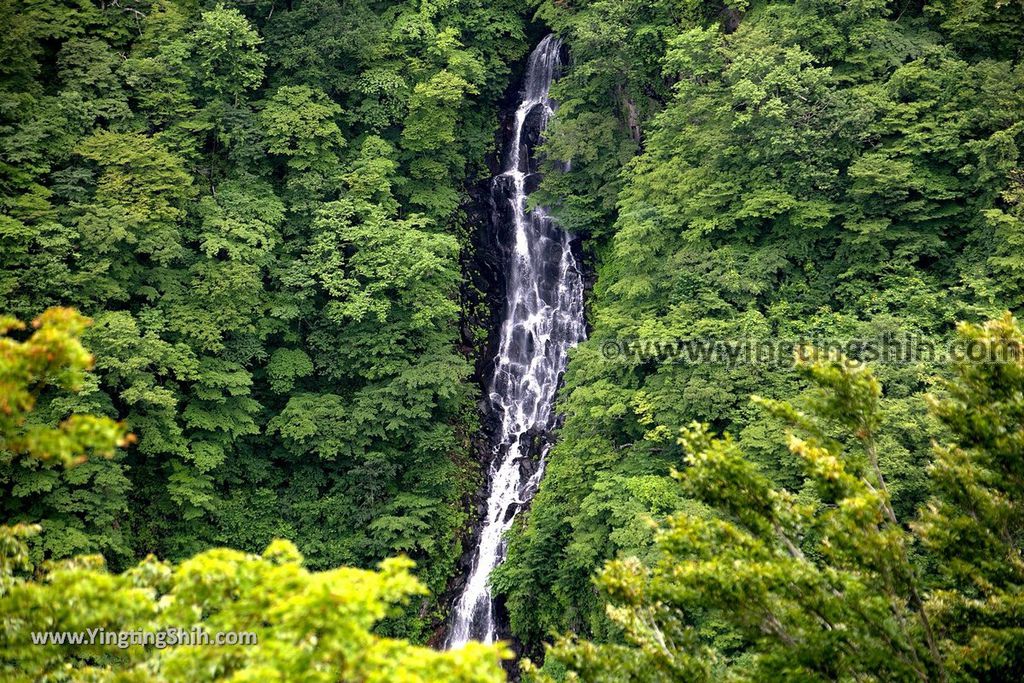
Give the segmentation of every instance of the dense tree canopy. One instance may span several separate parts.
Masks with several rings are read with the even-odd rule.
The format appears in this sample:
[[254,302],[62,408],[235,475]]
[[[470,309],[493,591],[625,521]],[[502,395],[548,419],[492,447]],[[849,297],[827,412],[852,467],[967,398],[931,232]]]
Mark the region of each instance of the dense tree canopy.
[[[751,393],[786,399],[799,397],[807,383],[785,363],[688,362],[670,354],[603,352],[671,340],[824,340],[834,344],[911,337],[925,346],[945,347],[958,320],[980,321],[1019,307],[1022,293],[1017,265],[1024,110],[1020,7],[944,2],[922,10],[910,5],[795,0],[721,5],[688,3],[541,3],[540,13],[567,36],[576,61],[557,87],[562,104],[546,148],[573,162],[568,173],[551,163],[542,188],[557,217],[587,235],[598,267],[589,309],[593,333],[572,358],[560,404],[567,417],[543,485],[512,541],[510,557],[495,580],[507,597],[514,632],[531,645],[565,629],[605,639],[616,633],[589,578],[608,559],[630,555],[652,560],[656,552],[643,517],[660,518],[690,504],[667,475],[682,455],[671,434],[694,420],[728,432],[774,484],[796,492],[805,478],[782,446],[783,422],[748,405]],[[899,519],[909,519],[926,496],[932,419],[923,408],[925,394],[948,366],[924,354],[875,369],[884,386],[880,461]]]
[[[882,387],[868,367],[833,354],[807,353],[799,362],[815,387],[804,411],[788,402],[759,398],[755,401],[789,425],[788,449],[806,478],[799,492],[775,486],[732,437],[716,438],[703,423],[683,429],[679,440],[685,452],[685,468],[673,474],[684,494],[704,505],[671,516],[655,538],[660,558],[648,568],[633,557],[608,563],[597,581],[611,599],[607,614],[625,634],[625,644],[595,645],[564,640],[549,652],[548,668],[564,666],[589,681],[751,680],[1012,680],[1024,664],[1024,634],[1019,618],[1024,576],[1020,545],[1024,524],[1021,491],[1022,392],[1024,388],[1024,336],[1010,315],[982,326],[963,325],[963,336],[1004,363],[964,363],[931,402],[932,410],[945,429],[928,470],[934,494],[914,520],[897,518],[882,467]],[[849,448],[834,437],[848,436]],[[925,576],[921,566],[939,570]]]
[[[283,681],[498,681],[505,678],[499,662],[508,654],[502,647],[471,644],[455,653],[440,653],[399,640],[380,637],[372,632],[376,624],[427,591],[410,573],[412,561],[392,558],[381,563],[377,572],[344,567],[317,573],[303,567],[303,558],[291,541],[273,540],[260,556],[229,549],[211,549],[174,566],[150,556],[122,574],[109,573],[101,554],[35,563],[26,542],[41,532],[48,543],[62,533],[49,518],[42,524],[0,525],[0,615],[4,635],[0,650],[0,672],[5,680],[144,681],[278,680]],[[77,392],[93,360],[80,343],[81,332],[91,322],[71,309],[52,309],[32,321],[35,329],[25,341],[0,336],[0,443],[6,455],[31,472],[52,463],[82,485],[90,476],[81,472],[134,441],[122,422],[76,412],[54,427],[35,411],[37,397],[42,391]],[[4,334],[26,326],[10,316],[2,321]],[[94,483],[89,492],[98,497],[104,492]],[[70,499],[57,497],[66,510]]]
[[[531,43],[550,30],[563,37],[570,57],[551,91],[559,106],[540,147],[543,178],[531,197],[585,245],[589,339],[574,349],[557,404],[563,417],[538,495],[512,529],[506,562],[491,577],[510,627],[538,680],[1012,680],[1024,670],[1022,528],[1021,308],[1024,304],[1024,5],[1017,1],[661,0],[249,0],[0,0],[0,614],[0,670],[11,677],[104,680],[500,680],[501,645],[440,654],[418,646],[439,640],[481,484],[480,351],[501,292],[475,292],[488,207],[479,205],[502,118]],[[190,628],[257,631],[259,647],[102,650],[25,644],[32,630]],[[679,356],[677,342],[772,343],[786,352],[765,360]],[[1001,355],[998,363],[946,362],[952,343]],[[911,339],[916,350],[895,360],[878,359],[870,349]]]
[[[296,541],[311,567],[367,566],[404,551],[420,563],[420,575],[437,595],[443,589],[460,551],[458,537],[467,519],[463,499],[479,482],[466,442],[474,426],[470,363],[458,348],[460,252],[467,234],[460,208],[466,185],[481,172],[497,126],[496,101],[526,46],[524,22],[513,2],[325,2],[221,4],[156,0],[116,4],[6,1],[0,87],[0,310],[30,318],[51,305],[74,306],[95,321],[84,337],[98,359],[73,404],[127,422],[139,440],[132,450],[70,470],[0,463],[4,502],[12,519],[42,522],[48,532],[30,541],[34,560],[100,551],[118,569],[151,552],[175,561],[217,543],[256,552],[278,535]],[[37,408],[44,414],[61,415],[68,401],[43,395]],[[415,619],[400,627],[407,634],[419,633]],[[434,622],[437,611],[423,610],[424,626]]]

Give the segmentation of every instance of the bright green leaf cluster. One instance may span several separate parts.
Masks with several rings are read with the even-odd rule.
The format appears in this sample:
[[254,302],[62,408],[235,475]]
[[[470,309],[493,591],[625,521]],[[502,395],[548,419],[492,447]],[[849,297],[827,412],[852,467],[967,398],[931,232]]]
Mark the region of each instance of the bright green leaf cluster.
[[[540,680],[564,667],[586,681],[753,680],[841,680],[862,678],[892,680],[1010,680],[1020,665],[1024,635],[1018,618],[1024,584],[1020,531],[1024,507],[1020,489],[1024,432],[1021,415],[1024,386],[1024,334],[1010,314],[981,326],[962,325],[961,335],[1002,363],[963,362],[941,396],[932,399],[933,411],[948,430],[949,440],[936,447],[930,474],[933,497],[912,525],[896,517],[878,461],[881,387],[866,366],[832,354],[805,353],[800,365],[818,389],[807,413],[786,402],[758,401],[790,425],[789,450],[799,461],[805,480],[798,494],[776,487],[730,437],[717,438],[699,423],[681,432],[686,467],[675,475],[686,494],[713,508],[715,515],[682,513],[671,516],[655,537],[660,557],[648,567],[632,557],[609,563],[597,580],[609,600],[607,615],[620,628],[624,644],[597,645],[563,638],[549,652]],[[850,448],[827,436],[835,426],[850,436]]]

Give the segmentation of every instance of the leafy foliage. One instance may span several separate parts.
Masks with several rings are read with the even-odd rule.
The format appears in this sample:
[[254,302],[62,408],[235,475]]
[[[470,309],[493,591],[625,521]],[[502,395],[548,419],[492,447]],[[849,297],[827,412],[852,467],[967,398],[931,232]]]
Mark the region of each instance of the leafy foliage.
[[[174,566],[149,558],[122,574],[109,574],[100,558],[85,556],[52,564],[45,571],[45,581],[15,580],[0,596],[0,609],[5,625],[4,645],[0,647],[0,667],[8,681],[31,681],[52,676],[69,676],[68,680],[233,681],[252,680],[325,681],[331,680],[488,682],[504,680],[499,658],[508,654],[498,647],[475,644],[457,652],[441,653],[372,634],[373,625],[426,589],[409,574],[409,560],[385,560],[377,572],[345,568],[316,573],[305,569],[296,547],[288,541],[273,541],[260,556],[224,549],[212,549]],[[257,638],[257,644],[178,644],[165,648],[133,644],[122,648],[97,641],[93,645],[32,644],[31,633],[47,631],[110,632],[204,632],[212,640],[219,634],[235,633]],[[12,556],[5,547],[5,562]]]
[[[960,332],[986,356],[1006,362],[961,364],[945,395],[933,398],[933,409],[949,430],[950,440],[936,447],[930,477],[936,494],[910,529],[896,516],[879,462],[880,384],[866,366],[835,355],[808,354],[800,365],[817,388],[807,413],[784,401],[756,400],[791,426],[787,444],[805,476],[801,490],[793,492],[774,486],[731,437],[717,438],[701,423],[681,431],[686,468],[673,474],[685,493],[714,509],[715,515],[674,514],[658,532],[659,559],[648,568],[635,558],[613,561],[597,580],[610,599],[607,615],[621,628],[626,645],[596,645],[563,640],[550,651],[546,667],[564,666],[586,681],[750,680],[882,678],[888,680],[1009,680],[1021,666],[1021,631],[1015,615],[1021,599],[1020,476],[1020,398],[1024,384],[1021,331],[1010,315],[982,326],[963,325]],[[834,426],[851,435],[850,448],[829,437]],[[913,558],[917,542],[923,542],[924,558]],[[938,570],[926,579],[920,566]]]
[[116,446],[125,446],[129,439],[124,425],[108,418],[75,414],[68,417],[57,428],[39,424],[26,424],[28,416],[34,409],[40,393],[50,386],[73,391],[80,389],[84,379],[84,374],[92,365],[92,358],[80,343],[80,335],[90,321],[71,309],[49,309],[32,322],[33,332],[24,342],[9,337],[11,332],[26,329],[23,323],[9,316],[0,320],[0,373],[0,448],[12,455],[28,456],[44,463],[55,462],[65,466],[83,463],[91,453],[101,457],[112,457]]
[[[12,518],[41,521],[45,532],[29,541],[36,560],[101,550],[118,570],[151,553],[176,561],[219,543],[255,552],[282,534],[294,540],[316,569],[346,563],[368,567],[401,551],[416,558],[434,595],[441,594],[460,553],[458,538],[467,519],[464,499],[478,481],[467,445],[474,423],[469,365],[459,348],[459,263],[467,234],[459,208],[493,141],[498,97],[526,46],[520,10],[512,2],[321,2],[222,4],[168,0],[107,4],[5,1],[0,87],[0,309],[29,319],[49,305],[73,306],[96,321],[84,338],[99,358],[73,399],[43,394],[37,412],[55,418],[73,408],[123,419],[138,437],[138,446],[114,461],[93,460],[71,470],[5,463],[6,513]],[[438,607],[425,598],[389,627],[423,639],[439,617]]]
[[[279,571],[305,588],[356,580],[373,599],[335,625],[345,631],[316,675],[417,676],[494,676],[493,650],[435,657],[380,634],[428,640],[445,615],[438,600],[454,573],[480,472],[469,445],[477,425],[472,365],[460,343],[476,334],[460,307],[471,241],[466,186],[487,172],[501,100],[541,22],[565,37],[572,59],[553,90],[559,108],[544,141],[543,180],[533,196],[586,243],[597,278],[588,300],[592,337],[575,350],[559,400],[565,419],[533,507],[519,518],[492,586],[507,605],[513,632],[534,656],[553,631],[594,639],[559,645],[544,672],[608,680],[717,677],[997,677],[1019,665],[1019,535],[1015,363],[957,371],[927,356],[859,371],[826,356],[805,375],[775,363],[735,364],[605,352],[608,347],[679,340],[827,340],[833,344],[911,336],[923,346],[945,347],[959,320],[981,321],[1024,303],[1021,145],[1024,134],[1024,24],[1020,2],[944,0],[922,4],[820,0],[533,0],[445,0],[248,2],[0,0],[0,309],[14,315],[0,324],[3,527],[0,570],[4,589],[42,600],[76,588],[135,623],[156,623],[180,574],[217,567],[248,595],[222,600],[233,624],[269,594],[284,610],[258,653],[129,653],[113,658],[41,651],[19,663],[40,675],[79,663],[101,676],[189,678],[198,666],[255,678],[305,662],[296,605],[326,609],[261,581]],[[962,331],[981,346],[1011,346],[1018,333],[1007,320]],[[402,552],[416,561],[429,596],[402,569],[316,571],[345,564],[366,569]],[[287,560],[256,556],[276,537],[295,541]],[[601,581],[616,605],[609,613],[590,577],[612,560]],[[351,659],[353,642],[397,658]],[[129,427],[139,442],[117,452]],[[31,336],[15,321],[39,318]],[[687,457],[682,487],[671,473]],[[24,580],[34,568],[51,584]]]
[[[569,38],[574,62],[558,86],[562,102],[546,146],[552,159],[572,160],[567,172],[552,160],[540,190],[563,223],[588,235],[597,270],[589,311],[593,332],[572,358],[559,404],[566,417],[540,492],[515,532],[496,583],[507,600],[514,632],[535,649],[548,633],[570,631],[616,643],[618,628],[609,622],[588,578],[608,560],[631,555],[654,561],[653,537],[619,533],[632,523],[592,514],[596,503],[660,520],[677,508],[679,493],[648,500],[618,482],[655,477],[664,483],[682,453],[669,435],[695,420],[726,431],[772,483],[796,495],[805,476],[781,444],[784,421],[747,404],[753,392],[802,405],[807,383],[785,363],[708,361],[655,354],[606,354],[602,350],[683,340],[767,343],[819,339],[857,354],[857,340],[914,339],[921,349],[947,347],[958,320],[979,321],[1019,307],[1021,292],[1017,271],[1022,120],[1019,7],[985,5],[995,22],[981,21],[983,4],[945,3],[921,10],[914,6],[797,0],[742,3],[539,3],[539,12]],[[879,468],[889,484],[890,503],[899,519],[910,519],[929,493],[925,475],[936,418],[924,411],[924,396],[949,368],[934,357],[922,355],[876,367],[887,394],[880,397]],[[830,436],[850,447],[849,434]]]
[[[41,532],[40,524],[0,525],[0,618],[3,624],[0,667],[5,680],[234,680],[499,681],[505,677],[499,661],[510,654],[502,647],[474,644],[455,653],[441,653],[371,633],[376,624],[427,591],[410,573],[413,563],[407,559],[385,559],[377,572],[347,568],[315,573],[303,568],[303,559],[293,542],[274,540],[260,556],[224,549],[209,550],[174,566],[150,557],[121,574],[110,574],[101,555],[78,555],[70,559],[33,563],[26,541]],[[48,387],[77,391],[92,360],[78,339],[89,320],[70,309],[49,309],[32,323],[36,330],[23,343],[5,336],[0,339],[0,446],[8,458],[19,457],[29,465],[61,467],[68,480],[80,484],[89,478],[74,477],[89,467],[88,457],[109,457],[133,440],[122,423],[94,415],[74,414],[57,427],[26,423],[33,417],[37,393]],[[4,333],[25,328],[17,319],[3,318]],[[47,542],[62,535],[48,519],[44,534]],[[222,643],[215,638],[228,634],[249,639]],[[36,642],[44,634],[66,638],[60,641]],[[88,492],[102,494],[98,480]],[[65,512],[72,496],[61,496]]]
[[[22,539],[35,535],[41,518],[46,532],[45,551],[62,554],[101,550],[116,556],[126,553],[126,540],[111,524],[126,511],[127,480],[117,452],[136,439],[121,421],[86,413],[89,404],[68,399],[67,392],[81,391],[94,360],[79,340],[90,320],[70,309],[53,307],[32,321],[32,332],[22,341],[16,335],[25,335],[26,324],[10,316],[0,319],[0,428],[0,485],[3,489],[5,523],[12,520],[15,524],[0,526],[5,557],[0,565],[0,579],[6,587],[14,569],[23,568],[30,556],[22,549]],[[51,400],[48,412],[37,410],[40,400]]]

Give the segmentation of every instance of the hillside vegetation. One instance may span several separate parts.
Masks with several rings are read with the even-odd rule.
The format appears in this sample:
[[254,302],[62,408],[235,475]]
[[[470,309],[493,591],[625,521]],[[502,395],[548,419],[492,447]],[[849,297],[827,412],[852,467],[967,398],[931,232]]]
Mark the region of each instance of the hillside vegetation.
[[[494,293],[472,291],[480,183],[487,178],[503,111],[532,43],[551,30],[564,38],[570,60],[551,92],[559,105],[542,146],[544,178],[532,198],[581,238],[588,266],[588,340],[573,350],[557,406],[564,417],[538,495],[512,528],[507,559],[492,576],[532,681],[822,680],[1017,680],[1024,676],[1024,337],[1014,316],[1024,304],[1024,5],[1018,0],[740,0],[726,3],[689,0],[250,0],[0,0],[0,618],[0,678],[15,680],[502,681],[505,645],[435,651],[481,485],[478,359]],[[32,632],[172,628],[256,632],[259,646],[124,648],[32,645]],[[769,358],[681,356],[681,341],[783,349]],[[892,360],[875,352],[910,340],[913,351]],[[952,361],[949,348],[978,352]]]

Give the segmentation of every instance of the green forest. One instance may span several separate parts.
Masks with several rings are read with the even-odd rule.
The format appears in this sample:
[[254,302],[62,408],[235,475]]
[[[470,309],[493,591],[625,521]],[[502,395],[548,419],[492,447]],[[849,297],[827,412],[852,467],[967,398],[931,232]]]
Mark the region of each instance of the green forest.
[[[0,681],[662,682],[679,681],[1018,681],[1024,679],[1024,328],[1015,317],[1024,307],[1024,3],[1020,0],[241,0],[0,0]],[[550,33],[563,39],[565,59],[549,92],[557,107],[541,137],[531,201],[576,238],[584,269],[587,339],[571,349],[555,407],[560,416],[535,497],[516,518],[489,587],[503,618],[501,641],[443,647],[488,485],[487,373],[505,293],[481,284],[482,235],[494,229],[484,199],[532,49]],[[38,640],[39,634],[191,630],[256,633],[257,644],[112,645]],[[766,361],[679,357],[679,340],[778,342],[786,351]],[[938,352],[882,359],[871,344],[905,340]]]

